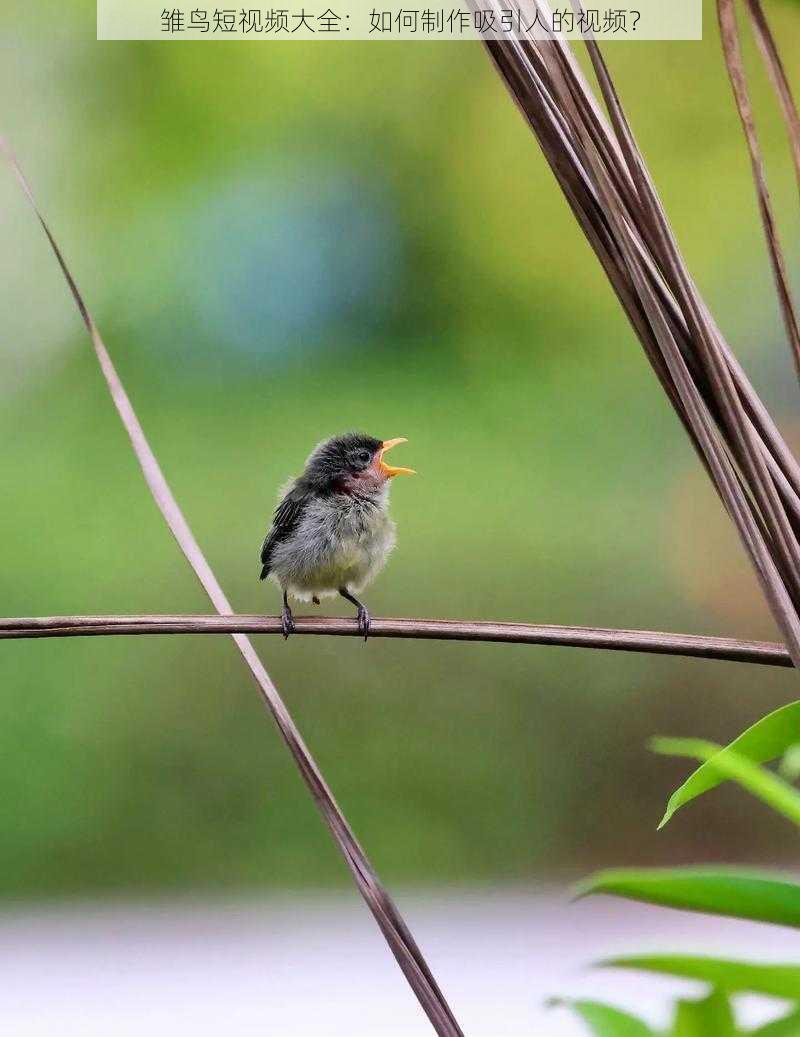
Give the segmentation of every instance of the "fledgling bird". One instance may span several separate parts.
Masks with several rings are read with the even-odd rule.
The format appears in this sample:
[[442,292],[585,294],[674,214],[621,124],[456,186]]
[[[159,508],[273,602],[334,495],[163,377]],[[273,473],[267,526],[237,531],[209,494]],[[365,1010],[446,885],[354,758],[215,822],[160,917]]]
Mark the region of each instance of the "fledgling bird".
[[356,606],[358,629],[367,640],[371,616],[356,595],[379,573],[395,544],[395,526],[388,513],[390,479],[399,474],[415,474],[413,469],[388,465],[383,458],[386,452],[407,439],[397,438],[384,441],[353,431],[321,442],[309,456],[302,474],[282,488],[272,525],[261,547],[261,580],[271,577],[283,590],[282,626],[285,638],[295,629],[287,595],[319,604],[320,598],[338,594]]

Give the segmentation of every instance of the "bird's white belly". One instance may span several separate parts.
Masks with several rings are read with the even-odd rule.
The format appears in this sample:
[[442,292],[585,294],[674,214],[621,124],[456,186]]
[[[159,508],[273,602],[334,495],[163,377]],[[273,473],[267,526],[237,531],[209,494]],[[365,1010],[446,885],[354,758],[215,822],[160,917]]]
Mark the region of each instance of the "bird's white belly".
[[360,587],[369,577],[371,566],[370,554],[359,544],[344,544],[328,556],[320,558],[310,568],[297,570],[294,574],[289,589],[293,591],[304,591],[308,596],[312,593],[323,594],[334,594],[342,587]]
[[373,509],[366,513],[355,510],[349,514],[322,507],[310,510],[294,537],[276,553],[273,574],[277,582],[297,598],[308,601],[312,596],[325,597],[335,595],[341,587],[356,594],[373,579],[383,566],[395,542],[395,528],[384,509]]

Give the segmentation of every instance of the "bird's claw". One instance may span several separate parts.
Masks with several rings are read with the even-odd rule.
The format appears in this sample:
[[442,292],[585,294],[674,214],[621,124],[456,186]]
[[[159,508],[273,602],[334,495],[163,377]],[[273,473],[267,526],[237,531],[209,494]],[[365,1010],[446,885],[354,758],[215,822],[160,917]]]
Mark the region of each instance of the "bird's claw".
[[370,632],[371,620],[369,612],[364,606],[359,606],[357,614],[358,631],[362,634],[366,643]]
[[295,632],[295,626],[293,616],[291,610],[288,605],[283,605],[281,616],[282,631],[284,639],[287,640],[289,635]]

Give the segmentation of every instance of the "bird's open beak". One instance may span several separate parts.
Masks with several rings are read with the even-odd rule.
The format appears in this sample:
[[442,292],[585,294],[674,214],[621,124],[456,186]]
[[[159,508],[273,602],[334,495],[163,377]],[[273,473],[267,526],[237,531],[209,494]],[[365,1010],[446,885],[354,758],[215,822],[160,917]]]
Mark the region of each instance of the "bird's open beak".
[[397,467],[386,464],[383,459],[384,454],[395,446],[407,442],[407,438],[402,437],[391,439],[383,442],[378,456],[378,465],[379,469],[387,478],[391,478],[397,475],[408,474],[416,474],[415,470],[405,467]]

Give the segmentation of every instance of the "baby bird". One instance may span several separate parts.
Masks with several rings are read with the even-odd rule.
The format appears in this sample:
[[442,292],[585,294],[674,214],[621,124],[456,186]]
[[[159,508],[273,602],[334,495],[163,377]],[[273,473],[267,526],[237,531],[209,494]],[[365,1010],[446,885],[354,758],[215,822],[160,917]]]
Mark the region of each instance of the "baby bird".
[[283,589],[282,627],[285,639],[295,630],[287,595],[319,604],[320,598],[338,594],[357,607],[358,628],[366,641],[370,627],[370,613],[356,595],[379,573],[395,543],[395,526],[388,514],[389,480],[399,474],[416,474],[412,469],[387,465],[383,455],[394,446],[408,441],[402,437],[383,441],[353,431],[321,442],[309,456],[303,473],[280,490],[280,502],[261,550],[261,580],[270,577]]

